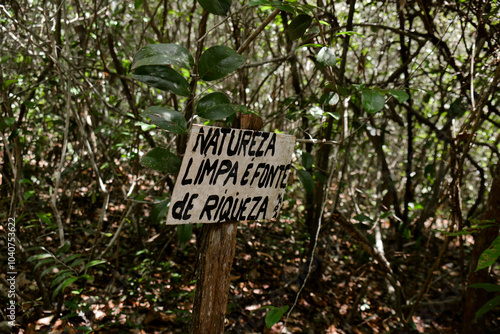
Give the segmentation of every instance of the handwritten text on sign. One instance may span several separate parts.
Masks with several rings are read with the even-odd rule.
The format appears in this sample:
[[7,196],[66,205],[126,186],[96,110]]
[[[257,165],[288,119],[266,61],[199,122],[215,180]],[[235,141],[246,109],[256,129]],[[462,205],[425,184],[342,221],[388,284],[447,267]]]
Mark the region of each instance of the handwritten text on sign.
[[204,223],[269,219],[276,217],[282,202],[290,167],[291,158],[296,137],[288,135],[257,131],[222,128],[194,125],[191,132],[186,151],[173,193],[167,220],[167,224]]

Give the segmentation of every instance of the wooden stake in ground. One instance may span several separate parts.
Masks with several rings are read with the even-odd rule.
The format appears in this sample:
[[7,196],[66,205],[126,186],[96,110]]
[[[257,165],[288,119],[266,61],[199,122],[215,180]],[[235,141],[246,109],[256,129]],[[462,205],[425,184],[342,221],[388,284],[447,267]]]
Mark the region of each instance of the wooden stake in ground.
[[238,222],[223,222],[225,223],[204,224],[202,229],[201,242],[199,249],[198,267],[194,306],[193,311],[193,333],[209,333],[218,334],[224,332],[224,325],[230,282],[230,273],[235,252],[237,225]]
[[[224,321],[226,312],[228,296],[230,284],[230,273],[235,252],[237,227],[238,221],[232,221],[228,222],[204,224],[200,238],[197,272],[197,278],[193,311],[193,334],[219,334],[224,332]],[[241,129],[260,130],[262,126],[262,121],[259,117],[252,115],[242,115],[235,127]]]
[[254,115],[241,115],[231,129],[208,126],[193,125],[172,196],[166,224],[181,224],[204,223],[199,242],[199,250],[197,270],[197,280],[193,313],[193,333],[214,334],[223,333],[230,281],[230,272],[235,252],[237,225],[239,221],[263,220],[277,218],[280,207],[283,201],[295,143],[295,136],[260,131],[262,120]]

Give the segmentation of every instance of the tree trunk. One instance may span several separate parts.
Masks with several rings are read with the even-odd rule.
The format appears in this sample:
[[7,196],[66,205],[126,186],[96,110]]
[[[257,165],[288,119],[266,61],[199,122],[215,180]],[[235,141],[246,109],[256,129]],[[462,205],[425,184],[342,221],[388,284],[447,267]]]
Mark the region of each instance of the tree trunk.
[[[474,244],[470,272],[468,280],[468,285],[479,283],[490,283],[489,267],[482,269],[476,272],[479,258],[483,251],[487,249],[496,238],[500,229],[496,226],[483,229],[474,235]],[[462,334],[471,334],[482,333],[484,329],[485,323],[484,317],[479,319],[474,325],[472,322],[478,309],[484,305],[489,300],[488,296],[488,292],[483,289],[467,288],[464,307],[463,327]],[[498,218],[500,215],[500,162],[498,162],[494,172],[492,185],[486,207],[482,217],[482,221],[488,221],[495,220],[498,224]]]
[[193,313],[193,333],[219,334],[224,332],[224,322],[230,282],[230,273],[235,252],[237,224],[237,222],[224,222],[226,223],[205,224],[202,229],[201,244],[199,247],[198,270]]

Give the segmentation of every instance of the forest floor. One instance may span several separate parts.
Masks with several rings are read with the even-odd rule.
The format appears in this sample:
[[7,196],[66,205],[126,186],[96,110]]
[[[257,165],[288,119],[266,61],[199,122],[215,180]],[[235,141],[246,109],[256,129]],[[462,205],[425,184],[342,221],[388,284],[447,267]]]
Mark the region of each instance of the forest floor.
[[[307,282],[285,326],[286,313],[271,329],[266,327],[265,317],[268,310],[265,306],[292,306],[307,273],[306,255],[309,244],[305,233],[298,233],[305,228],[300,220],[282,217],[279,221],[240,223],[238,227],[236,253],[233,265],[226,319],[226,333],[459,333],[462,315],[463,289],[466,267],[461,268],[459,245],[454,241],[450,243],[434,276],[428,291],[413,316],[413,330],[400,330],[401,323],[395,311],[396,297],[384,274],[368,255],[333,221],[325,221],[321,231],[317,250]],[[44,311],[34,278],[29,274],[19,276],[18,282],[20,290],[37,302],[24,303],[16,318],[19,326],[13,333],[189,333],[194,294],[197,250],[195,237],[202,229],[195,226],[192,239],[183,245],[177,240],[176,226],[167,227],[160,225],[157,233],[153,227],[141,246],[133,227],[124,230],[112,254],[107,254],[108,264],[92,267],[93,282],[77,281],[69,286],[53,308],[61,307],[62,316],[54,317],[55,311]],[[443,245],[442,234],[435,233],[404,245],[403,251],[395,251],[396,245],[386,240],[386,254],[403,288],[405,302],[401,306],[403,314],[407,315]],[[72,235],[72,252],[88,254],[92,238],[88,235],[84,238]],[[498,308],[485,315],[488,333],[497,333],[500,325],[500,312]],[[48,249],[57,249],[54,234],[43,236],[43,245]],[[20,264],[19,272],[30,273],[29,264]],[[469,259],[470,249],[464,249],[464,258]],[[500,272],[496,271],[493,277],[500,278]]]

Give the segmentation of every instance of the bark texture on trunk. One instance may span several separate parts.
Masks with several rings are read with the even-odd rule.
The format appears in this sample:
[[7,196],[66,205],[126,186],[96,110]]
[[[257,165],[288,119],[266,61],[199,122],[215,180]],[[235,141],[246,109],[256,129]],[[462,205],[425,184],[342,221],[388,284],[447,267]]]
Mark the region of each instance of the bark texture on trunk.
[[219,334],[224,332],[224,322],[230,282],[230,273],[235,252],[237,226],[237,222],[224,222],[226,223],[206,224],[202,228],[201,243],[199,247],[198,270],[195,294],[195,299],[193,313],[193,333]]
[[[231,222],[213,223],[204,225],[199,240],[199,244],[195,296],[193,308],[193,334],[219,334],[224,332],[224,323],[230,285],[230,274],[235,252],[237,228],[238,222],[230,221]],[[263,124],[262,118],[248,114],[243,114],[236,118],[232,128],[248,129],[251,130],[260,130]]]

